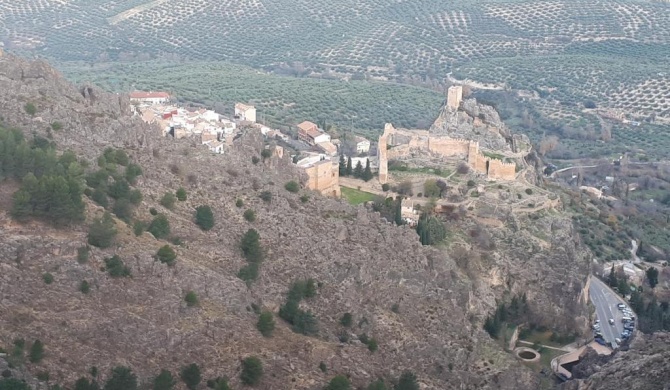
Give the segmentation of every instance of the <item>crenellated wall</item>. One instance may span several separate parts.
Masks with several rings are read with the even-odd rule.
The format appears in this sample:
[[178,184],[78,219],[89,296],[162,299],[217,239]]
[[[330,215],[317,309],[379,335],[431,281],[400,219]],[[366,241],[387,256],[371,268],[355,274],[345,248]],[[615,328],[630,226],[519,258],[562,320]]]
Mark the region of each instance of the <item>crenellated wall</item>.
[[[392,124],[386,123],[384,132],[379,138],[378,150],[379,166],[379,181],[383,184],[388,182],[388,160],[409,156],[413,150],[422,150],[448,157],[458,156],[464,159],[476,171],[484,174],[493,179],[514,180],[516,173],[516,164],[505,162],[485,156],[480,151],[478,142],[464,139],[456,139],[443,136],[431,136],[429,132],[424,130],[411,131],[395,129]],[[396,135],[403,136],[410,139],[407,144],[395,145]],[[387,149],[390,144],[391,149]]]

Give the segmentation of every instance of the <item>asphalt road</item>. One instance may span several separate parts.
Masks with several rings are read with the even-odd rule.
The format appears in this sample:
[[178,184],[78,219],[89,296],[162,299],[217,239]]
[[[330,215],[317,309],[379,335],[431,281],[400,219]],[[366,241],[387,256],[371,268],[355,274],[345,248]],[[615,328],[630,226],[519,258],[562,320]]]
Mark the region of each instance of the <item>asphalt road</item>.
[[[596,318],[600,320],[601,331],[603,338],[606,342],[614,343],[616,338],[621,338],[621,334],[624,329],[622,321],[623,313],[617,307],[617,303],[623,303],[628,306],[628,303],[619,296],[604,283],[595,277],[592,277],[589,290],[590,298],[596,309]],[[614,319],[614,324],[610,326],[609,321],[610,318]]]

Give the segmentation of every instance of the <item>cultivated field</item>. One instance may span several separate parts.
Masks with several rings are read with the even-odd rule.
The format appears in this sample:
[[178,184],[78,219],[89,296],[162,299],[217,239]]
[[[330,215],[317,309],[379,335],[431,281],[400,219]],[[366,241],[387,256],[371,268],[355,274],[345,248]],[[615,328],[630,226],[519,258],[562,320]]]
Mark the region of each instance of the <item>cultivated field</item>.
[[[0,0],[0,38],[7,49],[32,55],[36,54],[61,62],[80,61],[66,68],[69,75],[107,80],[113,88],[132,87],[131,79],[116,67],[96,68],[96,75],[80,64],[149,61],[152,75],[132,70],[147,86],[162,85],[187,97],[200,100],[256,99],[271,119],[279,120],[321,116],[343,127],[354,118],[364,118],[353,127],[376,132],[386,120],[410,127],[427,124],[434,114],[426,115],[429,105],[415,114],[415,108],[426,101],[436,102],[434,91],[393,89],[394,95],[377,95],[388,92],[387,86],[343,87],[327,82],[315,86],[313,78],[392,81],[440,90],[448,74],[459,80],[495,84],[503,88],[526,91],[523,108],[531,113],[536,123],[514,128],[537,138],[542,134],[560,134],[565,159],[593,152],[600,155],[616,153],[638,146],[646,154],[649,148],[644,145],[629,145],[638,138],[655,144],[649,147],[659,150],[670,147],[664,140],[648,139],[649,135],[669,133],[670,121],[670,5],[669,1],[578,0],[541,1],[529,0],[465,0],[448,2],[443,0],[45,0]],[[243,73],[252,87],[235,87],[233,92],[219,90],[234,84],[220,83],[215,91],[205,95],[198,81],[165,78],[163,74],[181,73],[190,67],[181,61],[195,61],[193,69],[203,75],[222,61],[263,69],[264,73]],[[611,139],[615,142],[597,143],[603,122],[595,113],[583,110],[585,101],[644,124],[636,129],[613,121]],[[319,94],[331,89],[358,90],[352,95],[374,93],[341,109],[342,101],[329,101]],[[404,109],[391,104],[373,103],[378,99],[403,102],[409,97],[422,97]],[[291,81],[267,78],[267,73],[297,77]],[[295,85],[283,91],[279,85]],[[513,127],[521,116],[513,115]]]
[[392,122],[404,127],[427,127],[434,121],[444,100],[442,94],[425,89],[392,83],[329,80],[283,77],[268,75],[245,66],[221,63],[199,62],[190,63],[138,62],[123,64],[101,64],[93,66],[73,63],[57,64],[62,71],[74,81],[79,83],[89,81],[113,91],[127,91],[135,89],[156,90],[167,90],[173,93],[181,100],[198,103],[231,111],[235,102],[246,102],[256,105],[259,111],[259,120],[278,126],[310,120],[316,122],[326,121],[342,131],[353,129],[359,133],[375,136],[378,130],[383,128],[385,122]]

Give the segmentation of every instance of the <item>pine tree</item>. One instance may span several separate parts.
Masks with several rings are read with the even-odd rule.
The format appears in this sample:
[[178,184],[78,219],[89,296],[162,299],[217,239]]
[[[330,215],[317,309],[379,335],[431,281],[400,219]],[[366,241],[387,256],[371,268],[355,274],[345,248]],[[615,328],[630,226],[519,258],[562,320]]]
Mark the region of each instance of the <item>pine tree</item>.
[[347,168],[346,161],[342,152],[340,155],[340,156],[338,168],[339,168],[339,176],[342,177],[346,176],[346,172]]
[[324,390],[350,390],[351,388],[351,384],[349,380],[346,376],[342,375],[338,375],[331,379],[331,380]]
[[163,245],[158,251],[156,256],[159,261],[166,264],[170,266],[174,265],[177,255],[173,249],[168,245]]
[[616,275],[614,266],[612,266],[611,269],[610,273],[608,277],[608,285],[611,287],[618,287],[618,280]]
[[101,248],[108,248],[113,244],[117,231],[114,226],[114,222],[110,214],[106,212],[101,219],[96,219],[89,228],[88,239],[88,244]]
[[370,163],[369,159],[366,159],[366,165],[364,171],[362,175],[362,179],[367,182],[373,178],[373,175],[371,171]]
[[159,239],[169,236],[170,232],[170,225],[168,220],[166,216],[162,214],[158,214],[152,221],[150,225],[147,230],[156,238]]
[[32,363],[38,363],[43,359],[44,351],[44,346],[42,342],[38,339],[32,344],[30,352],[29,359]]
[[360,161],[358,161],[355,167],[353,175],[357,178],[362,178],[363,170],[363,169],[362,165]]
[[346,171],[346,175],[344,176],[351,176],[353,172],[352,160],[350,156],[347,159]]
[[214,216],[210,206],[204,205],[196,208],[195,220],[197,225],[203,230],[207,231],[212,229],[215,223],[214,220]]
[[258,330],[260,331],[262,335],[266,337],[270,337],[275,327],[275,322],[272,313],[268,311],[263,311],[260,316],[257,325]]
[[154,378],[153,385],[153,390],[172,390],[175,384],[176,384],[174,379],[170,371],[163,369],[158,376]]
[[104,390],[137,390],[138,387],[137,382],[137,378],[130,368],[122,366],[118,366],[112,369],[112,374],[104,386]]
[[395,385],[395,390],[419,390],[420,388],[417,379],[416,375],[412,372],[406,370],[401,376],[396,386]]
[[189,364],[191,365],[183,367],[180,376],[190,390],[194,390],[201,381],[201,374],[200,369],[196,363]]
[[263,374],[263,366],[261,360],[254,356],[245,358],[242,362],[242,371],[240,375],[240,379],[244,384],[253,386],[259,382]]

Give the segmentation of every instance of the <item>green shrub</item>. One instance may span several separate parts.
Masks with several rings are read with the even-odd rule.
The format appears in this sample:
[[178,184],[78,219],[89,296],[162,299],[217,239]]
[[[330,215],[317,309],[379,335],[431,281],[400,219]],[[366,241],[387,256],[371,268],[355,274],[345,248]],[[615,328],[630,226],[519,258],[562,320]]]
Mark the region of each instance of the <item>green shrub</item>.
[[42,342],[38,339],[32,344],[29,355],[29,359],[31,363],[37,363],[41,362],[44,356],[44,346]]
[[176,197],[172,193],[168,192],[164,194],[165,195],[161,198],[160,203],[161,205],[166,208],[172,210],[176,201]]
[[125,177],[128,182],[132,184],[135,184],[138,176],[141,176],[143,173],[141,168],[138,164],[130,163],[126,168],[125,173]]
[[94,246],[101,248],[108,248],[113,244],[117,233],[113,219],[109,213],[106,211],[101,219],[95,219],[89,228],[88,237],[88,244]]
[[158,376],[154,377],[152,389],[155,390],[172,390],[176,383],[171,372],[167,370],[163,369]]
[[240,378],[243,384],[252,386],[258,384],[262,378],[263,372],[263,365],[260,359],[256,357],[251,356],[246,358],[242,362],[242,371],[240,375]]
[[198,305],[199,301],[197,294],[193,291],[188,291],[184,298],[186,303],[188,307],[192,307]]
[[260,193],[259,197],[264,201],[269,203],[270,202],[271,202],[273,196],[271,192],[269,191],[264,191]]
[[257,323],[257,327],[263,336],[267,337],[271,337],[273,331],[275,327],[275,323],[272,312],[265,311],[260,314],[259,319]]
[[42,277],[43,277],[43,281],[48,285],[53,283],[54,279],[53,275],[52,274],[47,272],[48,273],[44,273]]
[[383,185],[382,183],[382,189],[384,192],[388,192],[390,189],[390,185],[388,183],[384,183]]
[[119,180],[115,180],[109,187],[107,192],[109,196],[115,199],[128,198],[130,193],[130,188],[129,183],[124,179]]
[[170,266],[174,265],[177,255],[173,249],[168,245],[164,245],[157,251],[157,255],[156,256],[159,261],[163,263],[168,264],[168,266]]
[[246,233],[242,237],[240,245],[243,255],[248,262],[257,264],[263,261],[264,255],[263,251],[260,245],[260,236],[255,229],[248,229]]
[[196,363],[193,363],[189,365],[182,368],[180,376],[186,385],[189,390],[195,390],[197,386],[201,381],[201,374],[200,369]]
[[152,221],[147,230],[157,239],[161,239],[169,236],[170,232],[170,226],[169,222],[167,218],[164,214],[158,214]]
[[139,205],[142,201],[143,197],[141,191],[137,189],[133,189],[135,190],[131,190],[129,196],[128,200],[134,205]]
[[351,388],[351,384],[349,380],[346,376],[342,375],[338,375],[331,379],[331,380],[328,385],[323,389],[326,390],[350,390]]
[[254,222],[256,218],[256,214],[255,214],[254,210],[250,209],[246,209],[243,215],[246,221],[247,220],[249,222]]
[[319,365],[319,369],[324,373],[328,372],[327,371],[327,367],[325,363],[326,362],[321,361]]
[[60,122],[56,121],[51,124],[51,126],[52,130],[57,131],[61,130],[63,128],[63,124]]
[[272,156],[272,150],[270,149],[263,149],[261,152],[261,156],[263,160],[264,160]]
[[152,206],[149,210],[149,211],[152,216],[156,216],[158,213],[158,211],[153,207]]
[[195,220],[196,224],[204,231],[208,231],[212,229],[215,223],[213,213],[210,207],[211,206],[204,205],[196,207]]
[[526,190],[525,188],[525,193],[529,195],[531,195],[533,192],[533,190],[529,188],[527,188]]
[[85,280],[84,280],[80,283],[79,290],[79,291],[85,294],[88,294],[90,291],[90,284]]
[[115,255],[110,258],[105,258],[104,260],[105,264],[105,268],[109,275],[114,278],[121,277],[127,277],[131,275],[130,268],[125,265],[118,255]]
[[370,339],[369,339],[367,344],[368,348],[371,352],[373,352],[377,351],[378,347],[378,345],[376,339],[372,338]]
[[104,390],[137,390],[138,387],[137,382],[137,378],[134,374],[130,368],[122,366],[118,366],[112,369],[112,374],[104,386]]
[[31,389],[26,382],[13,378],[6,378],[0,380],[0,390],[31,390]]
[[301,202],[303,203],[307,203],[308,202],[310,198],[309,196],[305,194],[300,197]]
[[186,190],[182,187],[180,187],[176,192],[176,196],[179,201],[186,201],[187,199],[187,194]]
[[257,164],[260,160],[259,157],[255,156],[252,156],[252,162],[253,164]]
[[29,102],[30,103],[26,103],[24,107],[25,112],[32,116],[34,116],[35,115],[37,111],[36,107],[33,103]]
[[[50,375],[48,371],[41,371],[36,374],[36,378],[41,381],[44,382],[48,382],[50,378]],[[0,389],[2,389],[2,385],[0,385]],[[53,390],[53,389],[54,388],[50,389]]]
[[135,235],[136,236],[141,236],[146,229],[146,223],[145,223],[142,221],[136,221],[133,225],[133,232]]
[[131,204],[129,200],[125,198],[122,198],[115,201],[113,209],[113,213],[120,219],[127,222],[130,220],[133,214],[133,209]]
[[380,379],[379,379],[376,381],[371,383],[366,389],[367,390],[386,390],[388,389],[384,382]]
[[285,184],[285,189],[290,192],[292,193],[296,193],[299,192],[300,188],[299,184],[297,182],[293,181],[290,181]]
[[419,390],[420,388],[417,379],[416,375],[412,372],[406,370],[400,377],[396,386],[395,385],[395,390]]
[[237,199],[235,203],[236,207],[240,208],[244,206],[244,201],[241,199]]
[[476,184],[474,180],[468,180],[466,184],[467,184],[468,187],[474,187]]
[[107,195],[107,194],[104,190],[100,188],[96,188],[92,193],[91,195],[91,199],[96,203],[101,206],[105,208],[109,206],[109,201]]
[[244,281],[248,284],[257,279],[259,270],[259,266],[255,263],[251,263],[242,267],[238,272],[237,277]]
[[352,314],[347,312],[348,313],[344,313],[340,320],[340,324],[345,327],[349,327],[351,326],[353,321],[353,317]]

